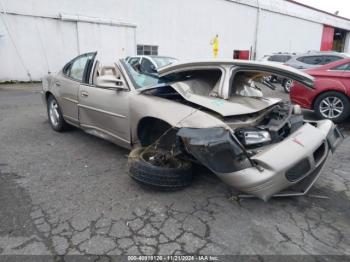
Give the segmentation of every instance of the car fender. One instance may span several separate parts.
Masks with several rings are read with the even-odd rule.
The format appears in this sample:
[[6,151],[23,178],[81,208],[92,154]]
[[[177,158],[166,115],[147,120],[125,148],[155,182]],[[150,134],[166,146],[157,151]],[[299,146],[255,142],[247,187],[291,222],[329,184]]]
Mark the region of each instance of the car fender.
[[345,95],[350,96],[350,94],[347,89],[341,81],[337,80],[330,79],[324,78],[320,78],[315,81],[315,83],[316,89],[314,90],[318,91],[314,98],[312,102],[312,108],[318,96],[326,92],[333,91],[339,92]]
[[148,117],[156,118],[166,122],[171,126],[179,128],[185,127],[194,128],[201,128],[222,127],[227,129],[231,128],[218,118],[210,114],[190,106],[182,104],[178,102],[146,94],[141,94],[130,97],[130,118],[132,143],[137,143],[137,132],[138,124],[143,118]]
[[55,89],[53,84],[55,80],[55,76],[51,75],[53,74],[48,74],[42,78],[42,98],[44,103],[46,104],[47,100],[48,94],[53,95],[60,104],[60,98],[56,89]]

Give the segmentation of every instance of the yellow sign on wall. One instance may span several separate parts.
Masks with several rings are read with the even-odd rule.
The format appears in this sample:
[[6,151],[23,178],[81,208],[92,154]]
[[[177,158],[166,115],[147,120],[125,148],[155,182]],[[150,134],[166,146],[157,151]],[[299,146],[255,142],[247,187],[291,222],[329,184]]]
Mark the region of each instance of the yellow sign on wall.
[[217,34],[211,42],[213,52],[214,58],[217,58],[219,51],[219,37]]

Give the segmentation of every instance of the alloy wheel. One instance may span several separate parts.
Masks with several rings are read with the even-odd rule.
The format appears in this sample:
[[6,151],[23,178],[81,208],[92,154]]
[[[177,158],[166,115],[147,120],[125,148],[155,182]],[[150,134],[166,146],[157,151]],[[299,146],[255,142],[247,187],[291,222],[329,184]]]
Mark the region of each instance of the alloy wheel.
[[291,89],[293,81],[291,80],[287,80],[285,83],[285,90],[289,93]]
[[50,120],[53,126],[58,126],[60,117],[58,109],[58,105],[56,101],[55,100],[51,100],[49,106],[49,112]]
[[325,98],[320,102],[319,109],[322,116],[329,119],[333,119],[338,117],[342,114],[344,110],[344,106],[343,102],[339,98],[334,96],[330,96]]

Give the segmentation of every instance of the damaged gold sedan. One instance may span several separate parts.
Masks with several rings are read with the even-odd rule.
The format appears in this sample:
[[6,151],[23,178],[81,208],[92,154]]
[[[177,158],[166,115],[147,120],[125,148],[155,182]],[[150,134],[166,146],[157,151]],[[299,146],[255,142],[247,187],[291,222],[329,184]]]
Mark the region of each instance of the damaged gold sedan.
[[91,134],[95,135],[132,150],[129,157],[130,176],[140,183],[157,189],[168,190],[179,189],[189,185],[192,180],[192,163],[203,164],[227,184],[245,193],[267,200],[274,195],[301,195],[307,192],[319,176],[328,158],[342,140],[342,135],[330,120],[314,121],[304,120],[299,107],[283,102],[279,99],[263,97],[260,85],[270,85],[264,81],[264,76],[273,74],[292,79],[312,88],[313,77],[288,67],[265,63],[232,60],[222,61],[205,61],[178,63],[159,69],[157,75],[144,73],[123,60],[118,61],[114,66],[102,66],[96,57],[96,53],[88,53],[73,59],[57,75],[50,75],[43,80],[43,98],[47,106],[49,122],[54,130],[63,131],[68,124],[76,126]]

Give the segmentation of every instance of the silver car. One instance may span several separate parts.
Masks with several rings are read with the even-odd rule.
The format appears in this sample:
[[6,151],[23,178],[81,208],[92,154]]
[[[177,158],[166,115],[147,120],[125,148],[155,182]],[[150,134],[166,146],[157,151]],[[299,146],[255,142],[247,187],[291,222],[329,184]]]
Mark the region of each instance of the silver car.
[[126,58],[125,60],[132,65],[132,66],[136,71],[140,71],[144,73],[152,74],[157,72],[157,69],[174,63],[178,61],[176,58],[165,56],[144,55],[138,55],[136,56],[131,56]]
[[286,60],[285,64],[298,69],[307,69],[314,68],[340,60],[345,58],[349,58],[349,55],[344,53],[340,53],[331,51],[310,51],[310,52],[303,54],[299,54],[292,57],[287,62]]
[[297,70],[285,66],[265,63],[236,60],[218,61],[201,61],[178,63],[160,69],[158,76],[138,73],[123,59],[111,66],[104,66],[99,63],[95,53],[89,53],[77,57],[65,65],[59,73],[43,78],[43,98],[47,107],[49,121],[53,129],[57,131],[66,130],[69,124],[75,126],[90,134],[106,139],[125,148],[133,149],[129,157],[130,176],[142,185],[164,190],[179,189],[189,185],[193,178],[192,167],[193,162],[206,166],[226,183],[239,190],[265,200],[287,188],[295,195],[305,194],[320,175],[325,163],[342,139],[342,135],[330,120],[310,122],[304,120],[299,107],[284,103],[280,99],[263,97],[260,85],[264,76],[274,74],[290,78],[312,88],[314,78]]

